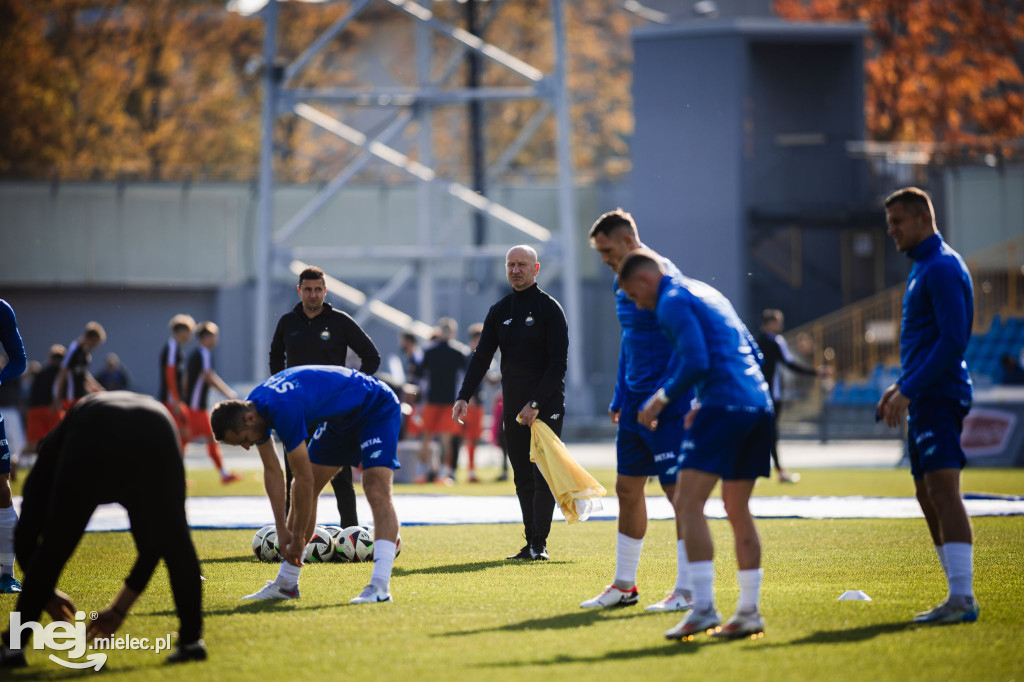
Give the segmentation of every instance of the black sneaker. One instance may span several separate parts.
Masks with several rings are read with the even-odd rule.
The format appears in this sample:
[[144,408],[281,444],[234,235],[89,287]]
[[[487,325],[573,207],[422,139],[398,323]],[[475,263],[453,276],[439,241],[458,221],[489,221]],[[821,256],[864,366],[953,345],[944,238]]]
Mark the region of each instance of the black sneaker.
[[203,640],[199,639],[194,642],[186,644],[179,644],[175,651],[170,654],[166,659],[166,663],[179,663],[193,661],[205,661],[207,658],[207,650]]
[[26,661],[23,650],[13,650],[4,645],[0,645],[0,668],[18,668],[28,666]]
[[506,557],[507,560],[530,560],[534,559],[530,545],[526,545],[517,553]]
[[534,560],[549,560],[549,555],[544,545],[538,545],[530,548],[531,558]]

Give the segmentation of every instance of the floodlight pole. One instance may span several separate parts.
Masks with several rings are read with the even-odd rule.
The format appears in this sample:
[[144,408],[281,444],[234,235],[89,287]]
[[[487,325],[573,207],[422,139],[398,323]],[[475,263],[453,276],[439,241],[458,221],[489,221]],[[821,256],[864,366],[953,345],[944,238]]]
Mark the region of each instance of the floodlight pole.
[[567,392],[571,397],[567,402],[567,408],[578,414],[589,414],[591,410],[591,392],[584,386],[580,319],[581,313],[579,273],[576,250],[577,236],[575,196],[573,188],[572,159],[570,141],[571,131],[567,82],[567,72],[566,35],[564,17],[564,3],[560,0],[552,0],[551,6],[556,54],[554,69],[554,96],[557,134],[556,151],[558,159],[558,200],[563,290],[568,329],[568,345]]
[[259,191],[256,245],[256,287],[253,338],[253,376],[257,378],[268,376],[270,286],[273,275],[273,245],[274,179],[273,174],[274,138],[280,70],[276,64],[277,0],[270,0],[261,11],[264,20],[263,63],[264,97],[261,126],[261,146],[259,176]]

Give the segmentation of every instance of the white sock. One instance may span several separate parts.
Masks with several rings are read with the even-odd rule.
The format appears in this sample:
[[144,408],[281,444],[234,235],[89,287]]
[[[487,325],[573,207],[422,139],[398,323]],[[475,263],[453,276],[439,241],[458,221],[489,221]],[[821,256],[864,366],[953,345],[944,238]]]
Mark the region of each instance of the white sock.
[[948,574],[949,592],[951,597],[968,597],[973,595],[973,547],[971,543],[947,542],[943,546],[948,568]]
[[14,570],[15,555],[14,548],[14,533],[18,518],[13,506],[0,509],[0,574],[8,574],[13,576]]
[[643,538],[632,538],[618,531],[616,545],[616,567],[614,584],[621,589],[629,589],[635,586],[637,574],[643,543]]
[[946,576],[948,581],[949,573],[949,569],[943,545],[935,545],[935,550],[938,557],[945,576]]
[[689,572],[693,586],[694,611],[705,611],[714,607],[713,584],[715,575],[713,561],[690,561],[689,566]]
[[693,586],[690,578],[689,563],[684,540],[680,539],[677,542],[677,578],[673,593],[688,593],[692,594]]
[[388,540],[381,539],[375,540],[373,549],[374,559],[374,567],[372,573],[370,582],[385,593],[389,591],[389,584],[396,552],[396,543]]
[[301,567],[283,561],[280,565],[278,575],[274,582],[279,586],[288,589],[297,588]]
[[737,578],[740,589],[739,597],[737,605],[737,612],[747,612],[758,609],[759,600],[759,596],[763,575],[763,568],[737,570]]

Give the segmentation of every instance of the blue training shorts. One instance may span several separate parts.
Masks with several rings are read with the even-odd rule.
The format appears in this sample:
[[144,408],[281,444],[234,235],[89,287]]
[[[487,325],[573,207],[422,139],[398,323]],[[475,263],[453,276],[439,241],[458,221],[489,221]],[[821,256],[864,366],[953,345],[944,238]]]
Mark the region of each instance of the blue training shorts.
[[914,480],[921,480],[925,474],[942,469],[953,468],[962,469],[966,464],[966,457],[960,443],[963,421],[970,409],[971,401],[946,398],[924,397],[913,400],[909,406],[907,448]]
[[717,475],[726,480],[748,480],[770,476],[770,453],[773,442],[774,416],[771,410],[706,406],[700,408],[683,444],[680,459],[680,469],[693,469]]
[[674,484],[677,480],[680,448],[685,432],[683,424],[685,414],[671,414],[667,419],[659,417],[657,429],[653,432],[636,422],[637,413],[642,405],[627,404],[620,412],[616,442],[617,470],[619,474],[630,476],[650,476],[657,475],[662,485]]
[[364,470],[373,467],[385,467],[395,470],[401,468],[397,453],[397,446],[401,421],[401,413],[397,401],[381,401],[380,409],[371,418],[346,427],[342,427],[329,421],[320,424],[313,435],[308,448],[311,463],[339,467],[344,465],[357,466],[361,464]]
[[2,413],[0,415],[0,475],[11,473],[11,456]]

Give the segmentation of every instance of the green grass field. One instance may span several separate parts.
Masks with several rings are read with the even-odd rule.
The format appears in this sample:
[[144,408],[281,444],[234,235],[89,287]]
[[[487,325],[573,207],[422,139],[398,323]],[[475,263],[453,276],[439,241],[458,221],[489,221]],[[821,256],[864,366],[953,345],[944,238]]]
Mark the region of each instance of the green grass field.
[[[946,587],[922,520],[761,520],[766,575],[761,602],[768,631],[757,641],[678,643],[661,636],[680,616],[644,613],[641,607],[661,598],[675,581],[674,524],[651,522],[640,567],[641,605],[608,612],[580,611],[578,602],[599,592],[614,576],[614,522],[555,523],[549,543],[552,561],[517,563],[501,560],[521,545],[518,524],[403,527],[403,550],[395,565],[392,604],[350,606],[346,603],[369,580],[369,564],[315,564],[303,569],[300,601],[246,604],[237,600],[274,576],[277,567],[258,562],[248,553],[252,531],[199,531],[193,535],[203,565],[205,634],[211,657],[207,662],[171,667],[150,651],[111,651],[103,672],[105,679],[258,679],[283,676],[325,680],[351,676],[405,681],[561,679],[656,679],[881,680],[1018,680],[1024,677],[1024,651],[1016,642],[1024,599],[1024,518],[976,518],[976,591],[982,610],[978,624],[932,627],[910,625],[909,617],[943,598]],[[92,532],[84,538],[60,584],[85,612],[103,607],[118,589],[135,556],[129,534]],[[906,471],[809,471],[796,487],[763,482],[756,494],[910,494]],[[119,634],[155,638],[178,629],[166,575],[161,567]],[[716,595],[724,617],[731,613],[737,594],[731,536],[725,521],[710,521],[717,549]],[[964,489],[1018,494],[1024,490],[1024,471],[966,470]],[[96,673],[61,669],[33,649],[28,669],[11,672],[9,679],[63,679]],[[863,589],[874,601],[851,602],[835,600],[845,589]],[[511,492],[486,483],[472,491]],[[13,608],[14,596],[0,596],[4,610]],[[193,494],[207,485],[196,472]]]

